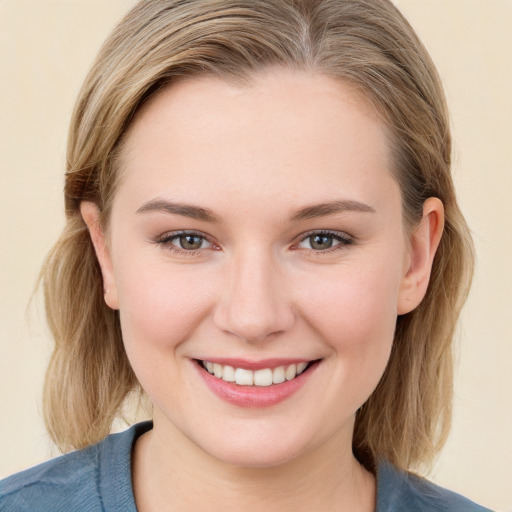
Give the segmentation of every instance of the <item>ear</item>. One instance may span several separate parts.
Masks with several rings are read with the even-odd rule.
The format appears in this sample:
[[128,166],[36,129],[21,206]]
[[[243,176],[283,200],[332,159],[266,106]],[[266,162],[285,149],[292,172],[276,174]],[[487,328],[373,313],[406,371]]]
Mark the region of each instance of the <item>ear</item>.
[[440,242],[444,227],[444,208],[442,202],[437,198],[432,197],[426,200],[423,206],[423,215],[419,224],[411,235],[408,259],[400,287],[396,314],[400,315],[408,313],[417,307],[425,296],[430,278],[432,266],[435,254]]
[[82,217],[88,228],[89,232],[102,273],[104,292],[104,298],[107,305],[113,309],[119,309],[118,300],[118,296],[111,258],[105,234],[100,221],[100,211],[95,203],[87,201],[82,201],[80,205],[80,210]]

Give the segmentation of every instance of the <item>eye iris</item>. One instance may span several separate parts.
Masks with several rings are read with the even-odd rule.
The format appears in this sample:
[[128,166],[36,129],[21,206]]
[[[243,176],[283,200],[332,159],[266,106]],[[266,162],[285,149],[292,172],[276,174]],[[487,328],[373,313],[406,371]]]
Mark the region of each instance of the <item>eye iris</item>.
[[181,235],[179,239],[180,245],[183,249],[187,250],[191,250],[200,249],[202,244],[202,237],[195,235],[184,234],[186,235]]
[[312,248],[318,250],[322,250],[329,249],[333,244],[333,240],[332,236],[326,235],[317,235],[310,236],[310,243]]

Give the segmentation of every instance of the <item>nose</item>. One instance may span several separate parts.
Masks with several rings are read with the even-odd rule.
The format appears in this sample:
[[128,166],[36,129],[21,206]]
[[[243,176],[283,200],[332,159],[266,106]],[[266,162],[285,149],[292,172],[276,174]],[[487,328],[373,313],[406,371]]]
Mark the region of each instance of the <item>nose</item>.
[[221,299],[218,303],[214,315],[214,321],[219,329],[234,335],[248,343],[260,343],[272,336],[285,332],[290,329],[296,319],[290,298],[287,293],[284,281],[283,271],[273,257],[258,250],[252,251],[248,249],[242,253],[234,256],[228,265],[226,282],[221,291]]

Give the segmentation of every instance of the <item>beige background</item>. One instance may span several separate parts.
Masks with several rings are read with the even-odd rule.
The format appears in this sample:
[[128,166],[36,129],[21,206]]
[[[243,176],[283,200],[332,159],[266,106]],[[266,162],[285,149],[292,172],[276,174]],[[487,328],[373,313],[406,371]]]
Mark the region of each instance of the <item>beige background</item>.
[[[500,511],[512,511],[512,396],[512,166],[511,162],[512,110],[512,0],[399,0],[398,5],[414,25],[435,59],[446,85],[457,147],[455,170],[462,206],[474,231],[478,254],[478,267],[474,287],[463,316],[458,352],[460,365],[457,375],[455,417],[450,439],[430,478]],[[57,236],[63,223],[61,191],[67,125],[76,94],[96,51],[109,30],[131,4],[132,0],[0,0],[0,222],[1,236],[0,265],[0,402],[3,410],[0,425],[0,477],[47,459],[52,451],[41,420],[41,385],[51,343],[45,326],[40,301],[37,297],[28,315],[26,310],[43,256]]]

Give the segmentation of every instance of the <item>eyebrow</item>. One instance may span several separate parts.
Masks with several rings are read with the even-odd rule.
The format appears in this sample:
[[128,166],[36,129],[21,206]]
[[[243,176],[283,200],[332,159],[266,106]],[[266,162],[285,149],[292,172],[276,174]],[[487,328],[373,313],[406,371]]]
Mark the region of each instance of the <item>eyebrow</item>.
[[[293,222],[301,221],[323,216],[333,215],[338,213],[351,212],[375,213],[375,209],[368,205],[357,201],[349,200],[339,200],[308,206],[300,209],[293,213],[290,219]],[[194,219],[212,223],[218,223],[220,219],[210,209],[186,204],[170,202],[169,201],[157,198],[149,201],[140,207],[136,213],[160,212],[188,217]]]
[[302,208],[294,213],[291,218],[292,221],[298,221],[310,219],[323,216],[331,215],[339,213],[350,212],[375,213],[375,209],[368,205],[357,201],[349,200],[339,200],[330,202],[313,205]]
[[219,219],[210,209],[206,208],[183,204],[170,202],[162,199],[157,198],[149,201],[140,207],[136,213],[160,212],[183,216],[202,221],[213,223],[219,222]]

